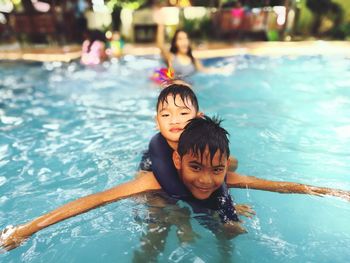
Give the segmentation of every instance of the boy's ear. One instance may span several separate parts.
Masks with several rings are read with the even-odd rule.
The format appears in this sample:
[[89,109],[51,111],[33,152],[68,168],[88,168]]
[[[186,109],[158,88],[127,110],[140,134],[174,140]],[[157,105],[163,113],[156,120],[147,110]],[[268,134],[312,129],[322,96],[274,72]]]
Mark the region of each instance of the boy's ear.
[[226,167],[227,171],[229,170],[230,166],[230,158],[227,159],[227,163]]
[[156,125],[156,130],[160,130],[159,123],[157,117],[157,115],[154,116],[154,117]]
[[181,165],[181,158],[178,152],[176,151],[174,151],[172,156],[174,165],[178,171],[179,169],[180,171]]
[[204,113],[200,111],[197,112],[197,117],[202,118],[204,117]]

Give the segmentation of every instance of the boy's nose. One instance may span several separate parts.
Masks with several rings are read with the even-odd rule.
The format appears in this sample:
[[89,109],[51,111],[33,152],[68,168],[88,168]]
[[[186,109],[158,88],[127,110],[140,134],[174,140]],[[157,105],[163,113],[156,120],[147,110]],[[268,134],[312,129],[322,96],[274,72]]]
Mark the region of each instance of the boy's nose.
[[172,116],[171,120],[171,124],[178,124],[179,122],[179,118],[176,116]]
[[203,171],[201,175],[198,180],[199,180],[200,183],[204,185],[211,185],[213,181],[210,173],[211,172]]

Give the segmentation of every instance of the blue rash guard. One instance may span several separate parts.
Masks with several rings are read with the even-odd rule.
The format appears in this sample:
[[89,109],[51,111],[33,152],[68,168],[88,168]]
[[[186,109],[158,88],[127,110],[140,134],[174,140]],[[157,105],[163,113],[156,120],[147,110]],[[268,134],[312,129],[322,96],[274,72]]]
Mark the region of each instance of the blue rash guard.
[[140,170],[152,171],[162,188],[170,197],[186,201],[191,205],[195,212],[201,212],[205,209],[210,209],[218,212],[222,222],[235,221],[239,221],[232,199],[228,191],[227,185],[225,183],[218,189],[206,200],[201,200],[195,199],[180,179],[172,159],[173,149],[168,144],[165,138],[159,133],[151,139],[148,152],[145,152],[142,158],[140,165]]

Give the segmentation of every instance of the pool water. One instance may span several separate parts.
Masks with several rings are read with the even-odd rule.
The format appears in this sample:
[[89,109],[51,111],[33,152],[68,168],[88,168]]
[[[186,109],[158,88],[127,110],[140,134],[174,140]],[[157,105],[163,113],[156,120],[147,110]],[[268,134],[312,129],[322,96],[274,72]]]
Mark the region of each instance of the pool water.
[[[128,55],[121,63],[109,63],[93,68],[85,68],[76,63],[35,63],[21,64],[6,62],[0,64],[0,228],[25,222],[79,197],[104,190],[133,178],[143,150],[147,148],[149,139],[156,132],[154,121],[156,97],[159,91],[148,79],[153,69],[160,66],[158,57],[137,58]],[[212,59],[204,63],[213,66],[237,65],[234,73],[223,75],[195,75],[193,80],[202,110],[210,116],[217,114],[225,119],[223,125],[231,134],[231,151],[239,160],[238,172],[272,180],[290,181],[350,190],[350,59],[342,56],[261,57],[251,56],[236,56],[223,59]],[[229,241],[222,240],[200,224],[192,212],[186,220],[191,224],[196,237],[194,243],[180,244],[177,235],[177,226],[166,224],[162,217],[172,218],[174,214],[189,210],[184,202],[158,213],[159,225],[168,227],[169,231],[162,236],[157,257],[160,262],[318,262],[348,262],[350,255],[350,203],[337,198],[275,193],[245,189],[230,189],[236,202],[250,204],[258,214],[252,219],[243,219],[248,233]],[[160,230],[148,222],[149,210],[140,197],[120,201],[67,220],[38,232],[20,247],[0,256],[0,262],[131,262],[135,260],[146,234]],[[151,258],[143,255],[143,263]]]

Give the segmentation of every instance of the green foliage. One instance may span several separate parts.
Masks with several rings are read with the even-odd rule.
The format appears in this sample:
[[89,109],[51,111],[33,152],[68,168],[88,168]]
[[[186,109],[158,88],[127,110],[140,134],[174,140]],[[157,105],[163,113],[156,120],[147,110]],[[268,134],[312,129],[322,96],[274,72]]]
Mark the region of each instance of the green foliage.
[[106,4],[110,10],[113,10],[117,8],[124,8],[137,9],[143,5],[148,1],[146,0],[107,0],[106,3]]
[[350,38],[350,22],[342,24],[340,26],[336,27],[333,28],[329,33],[333,38],[343,40]]
[[195,19],[191,20],[185,20],[183,26],[184,31],[186,31],[192,39],[196,34],[199,29],[199,24],[198,19]]
[[314,15],[314,22],[312,28],[312,33],[318,35],[320,26],[322,22],[322,20],[326,17],[332,20],[334,25],[330,32],[331,35],[336,36],[336,38],[341,38],[341,33],[340,24],[341,26],[343,20],[344,12],[341,6],[337,3],[332,2],[332,0],[307,0],[306,5],[313,13]]
[[349,22],[345,24],[340,28],[342,28],[344,32],[346,37],[350,37],[350,22]]
[[344,11],[341,6],[337,3],[334,3],[332,2],[329,7],[328,16],[329,17],[331,18],[334,23],[334,26],[337,27],[342,23],[344,16]]
[[279,34],[277,30],[268,30],[267,33],[267,37],[268,41],[279,41]]
[[214,4],[216,3],[213,3],[217,1],[207,0],[192,0],[191,3],[194,6],[211,6]]
[[[246,5],[250,7],[263,7],[268,5],[273,6],[279,5],[282,6],[285,4],[284,0],[270,0],[267,4],[267,1],[260,0],[256,0],[242,1],[243,0],[239,1],[244,5]],[[221,4],[225,6],[233,6],[240,0],[221,0]],[[197,2],[199,2],[198,0]]]
[[189,35],[192,38],[208,38],[213,37],[213,25],[211,19],[207,16],[206,16],[201,19],[188,19],[184,21],[183,28]]
[[343,14],[343,10],[341,6],[337,3],[333,2],[330,0],[307,0],[306,5],[314,14],[321,16],[323,15],[337,17],[342,17]]
[[323,15],[327,13],[329,9],[331,4],[331,0],[307,0],[306,5],[312,12],[318,15]]

